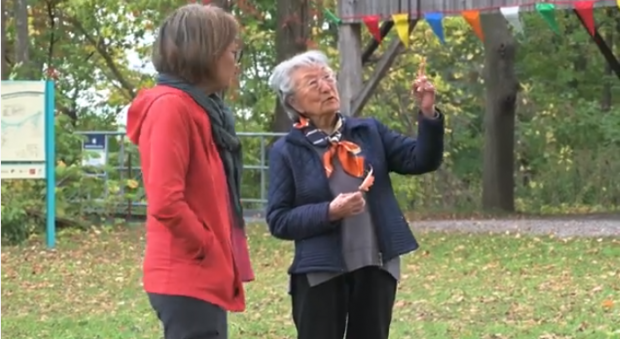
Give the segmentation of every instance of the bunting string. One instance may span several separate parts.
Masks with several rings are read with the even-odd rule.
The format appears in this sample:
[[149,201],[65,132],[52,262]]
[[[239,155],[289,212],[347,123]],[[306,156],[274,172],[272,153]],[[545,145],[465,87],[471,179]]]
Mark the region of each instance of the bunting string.
[[[487,6],[474,8],[469,10],[474,10],[480,12],[490,12],[499,10],[503,7],[517,6],[526,11],[531,11],[535,10],[536,5],[542,2],[541,0],[532,0],[526,2],[504,6]],[[452,10],[441,10],[423,11],[413,10],[406,13],[414,17],[424,17],[425,13],[430,12],[440,12],[444,17],[453,16],[461,16],[464,9],[456,9]],[[544,2],[555,5],[557,7],[563,7],[558,9],[559,10],[572,9],[576,3],[581,0],[550,0]],[[595,7],[612,7],[616,6],[620,8],[620,0],[590,0],[598,5]],[[340,19],[344,21],[359,21],[366,15],[360,14],[355,15],[348,15],[340,16]],[[391,15],[380,15],[380,19],[383,21],[391,19]]]
[[[557,6],[571,5],[581,19],[589,34],[594,35],[596,30],[596,25],[593,12],[596,4],[611,4],[615,1],[620,9],[620,0],[574,0],[570,1],[558,0],[560,1],[532,2],[518,5],[499,7],[475,9],[460,11],[441,11],[425,12],[421,17],[426,21],[441,44],[446,44],[443,21],[447,14],[452,15],[458,13],[468,24],[479,40],[484,41],[484,35],[480,18],[481,12],[493,10],[499,10],[515,34],[525,36],[524,27],[520,15],[523,9],[534,9],[554,33],[560,35],[561,33],[556,17],[556,10],[571,9]],[[399,38],[406,48],[410,45],[410,34],[409,27],[412,16],[418,18],[419,5],[418,9],[413,13],[401,13],[393,14],[390,18],[393,22]],[[379,15],[366,15],[360,17],[370,33],[377,42],[381,43],[380,22],[386,19]],[[344,18],[339,18],[334,14],[326,10],[325,15],[334,23],[341,24]]]

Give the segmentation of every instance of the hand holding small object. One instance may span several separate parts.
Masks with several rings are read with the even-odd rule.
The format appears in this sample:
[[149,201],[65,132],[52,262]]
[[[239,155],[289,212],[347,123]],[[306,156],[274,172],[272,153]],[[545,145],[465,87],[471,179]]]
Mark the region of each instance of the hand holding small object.
[[430,82],[425,74],[426,59],[423,59],[419,67],[417,76],[412,85],[412,94],[414,97],[417,104],[424,115],[429,118],[435,118],[435,88],[431,82]]
[[329,208],[329,216],[332,221],[341,219],[350,216],[358,214],[364,211],[365,205],[365,199],[360,191],[352,193],[346,193],[340,194],[330,203]]

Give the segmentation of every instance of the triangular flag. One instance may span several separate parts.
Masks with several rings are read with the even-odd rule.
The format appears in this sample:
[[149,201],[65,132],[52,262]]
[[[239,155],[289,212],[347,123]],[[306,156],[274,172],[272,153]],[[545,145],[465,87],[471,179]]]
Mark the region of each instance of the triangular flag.
[[364,16],[362,19],[371,34],[375,39],[380,44],[382,39],[379,26],[380,16],[378,15],[367,15],[369,16]]
[[484,36],[481,24],[480,17],[480,12],[477,10],[469,10],[467,11],[463,11],[462,14],[463,17],[472,28],[477,36],[481,41],[484,41]]
[[594,5],[594,1],[578,1],[574,3],[574,7],[577,13],[581,18],[589,33],[593,36],[595,35],[595,22],[593,14]]
[[396,30],[401,41],[405,47],[409,47],[409,13],[401,13],[399,14],[393,14],[392,16]]
[[445,44],[445,40],[443,28],[443,14],[439,12],[435,12],[431,13],[426,13],[425,15],[425,19],[437,37],[438,37],[442,44]]
[[329,10],[330,9],[324,8],[323,13],[324,11],[324,15],[328,18],[328,20],[337,25],[338,25],[342,24],[342,20]]
[[508,7],[501,7],[500,10],[501,13],[513,29],[515,34],[519,34],[524,35],[523,25],[520,19],[519,14],[520,6],[510,6]]
[[536,3],[536,9],[543,18],[548,24],[555,33],[559,35],[560,33],[559,27],[555,18],[555,4],[549,3]]

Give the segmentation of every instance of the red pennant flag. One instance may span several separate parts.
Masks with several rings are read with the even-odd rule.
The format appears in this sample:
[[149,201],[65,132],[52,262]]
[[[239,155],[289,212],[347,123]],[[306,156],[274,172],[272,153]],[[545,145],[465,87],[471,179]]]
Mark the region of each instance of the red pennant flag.
[[583,21],[589,33],[594,37],[595,31],[595,22],[593,14],[594,5],[594,1],[578,1],[574,3],[574,7],[580,17]]
[[365,16],[362,18],[369,31],[374,38],[377,42],[381,43],[382,40],[379,26],[380,16],[378,15],[368,15],[370,16]]

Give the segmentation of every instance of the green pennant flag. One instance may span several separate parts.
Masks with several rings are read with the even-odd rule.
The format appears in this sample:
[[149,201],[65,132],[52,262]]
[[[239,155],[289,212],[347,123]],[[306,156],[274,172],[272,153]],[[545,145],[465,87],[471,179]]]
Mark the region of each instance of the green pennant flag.
[[342,24],[342,20],[339,18],[327,8],[324,8],[324,13],[327,18],[333,23],[338,25]]
[[561,34],[555,16],[555,5],[551,3],[536,3],[536,9],[538,12],[548,24],[555,33],[559,35]]

